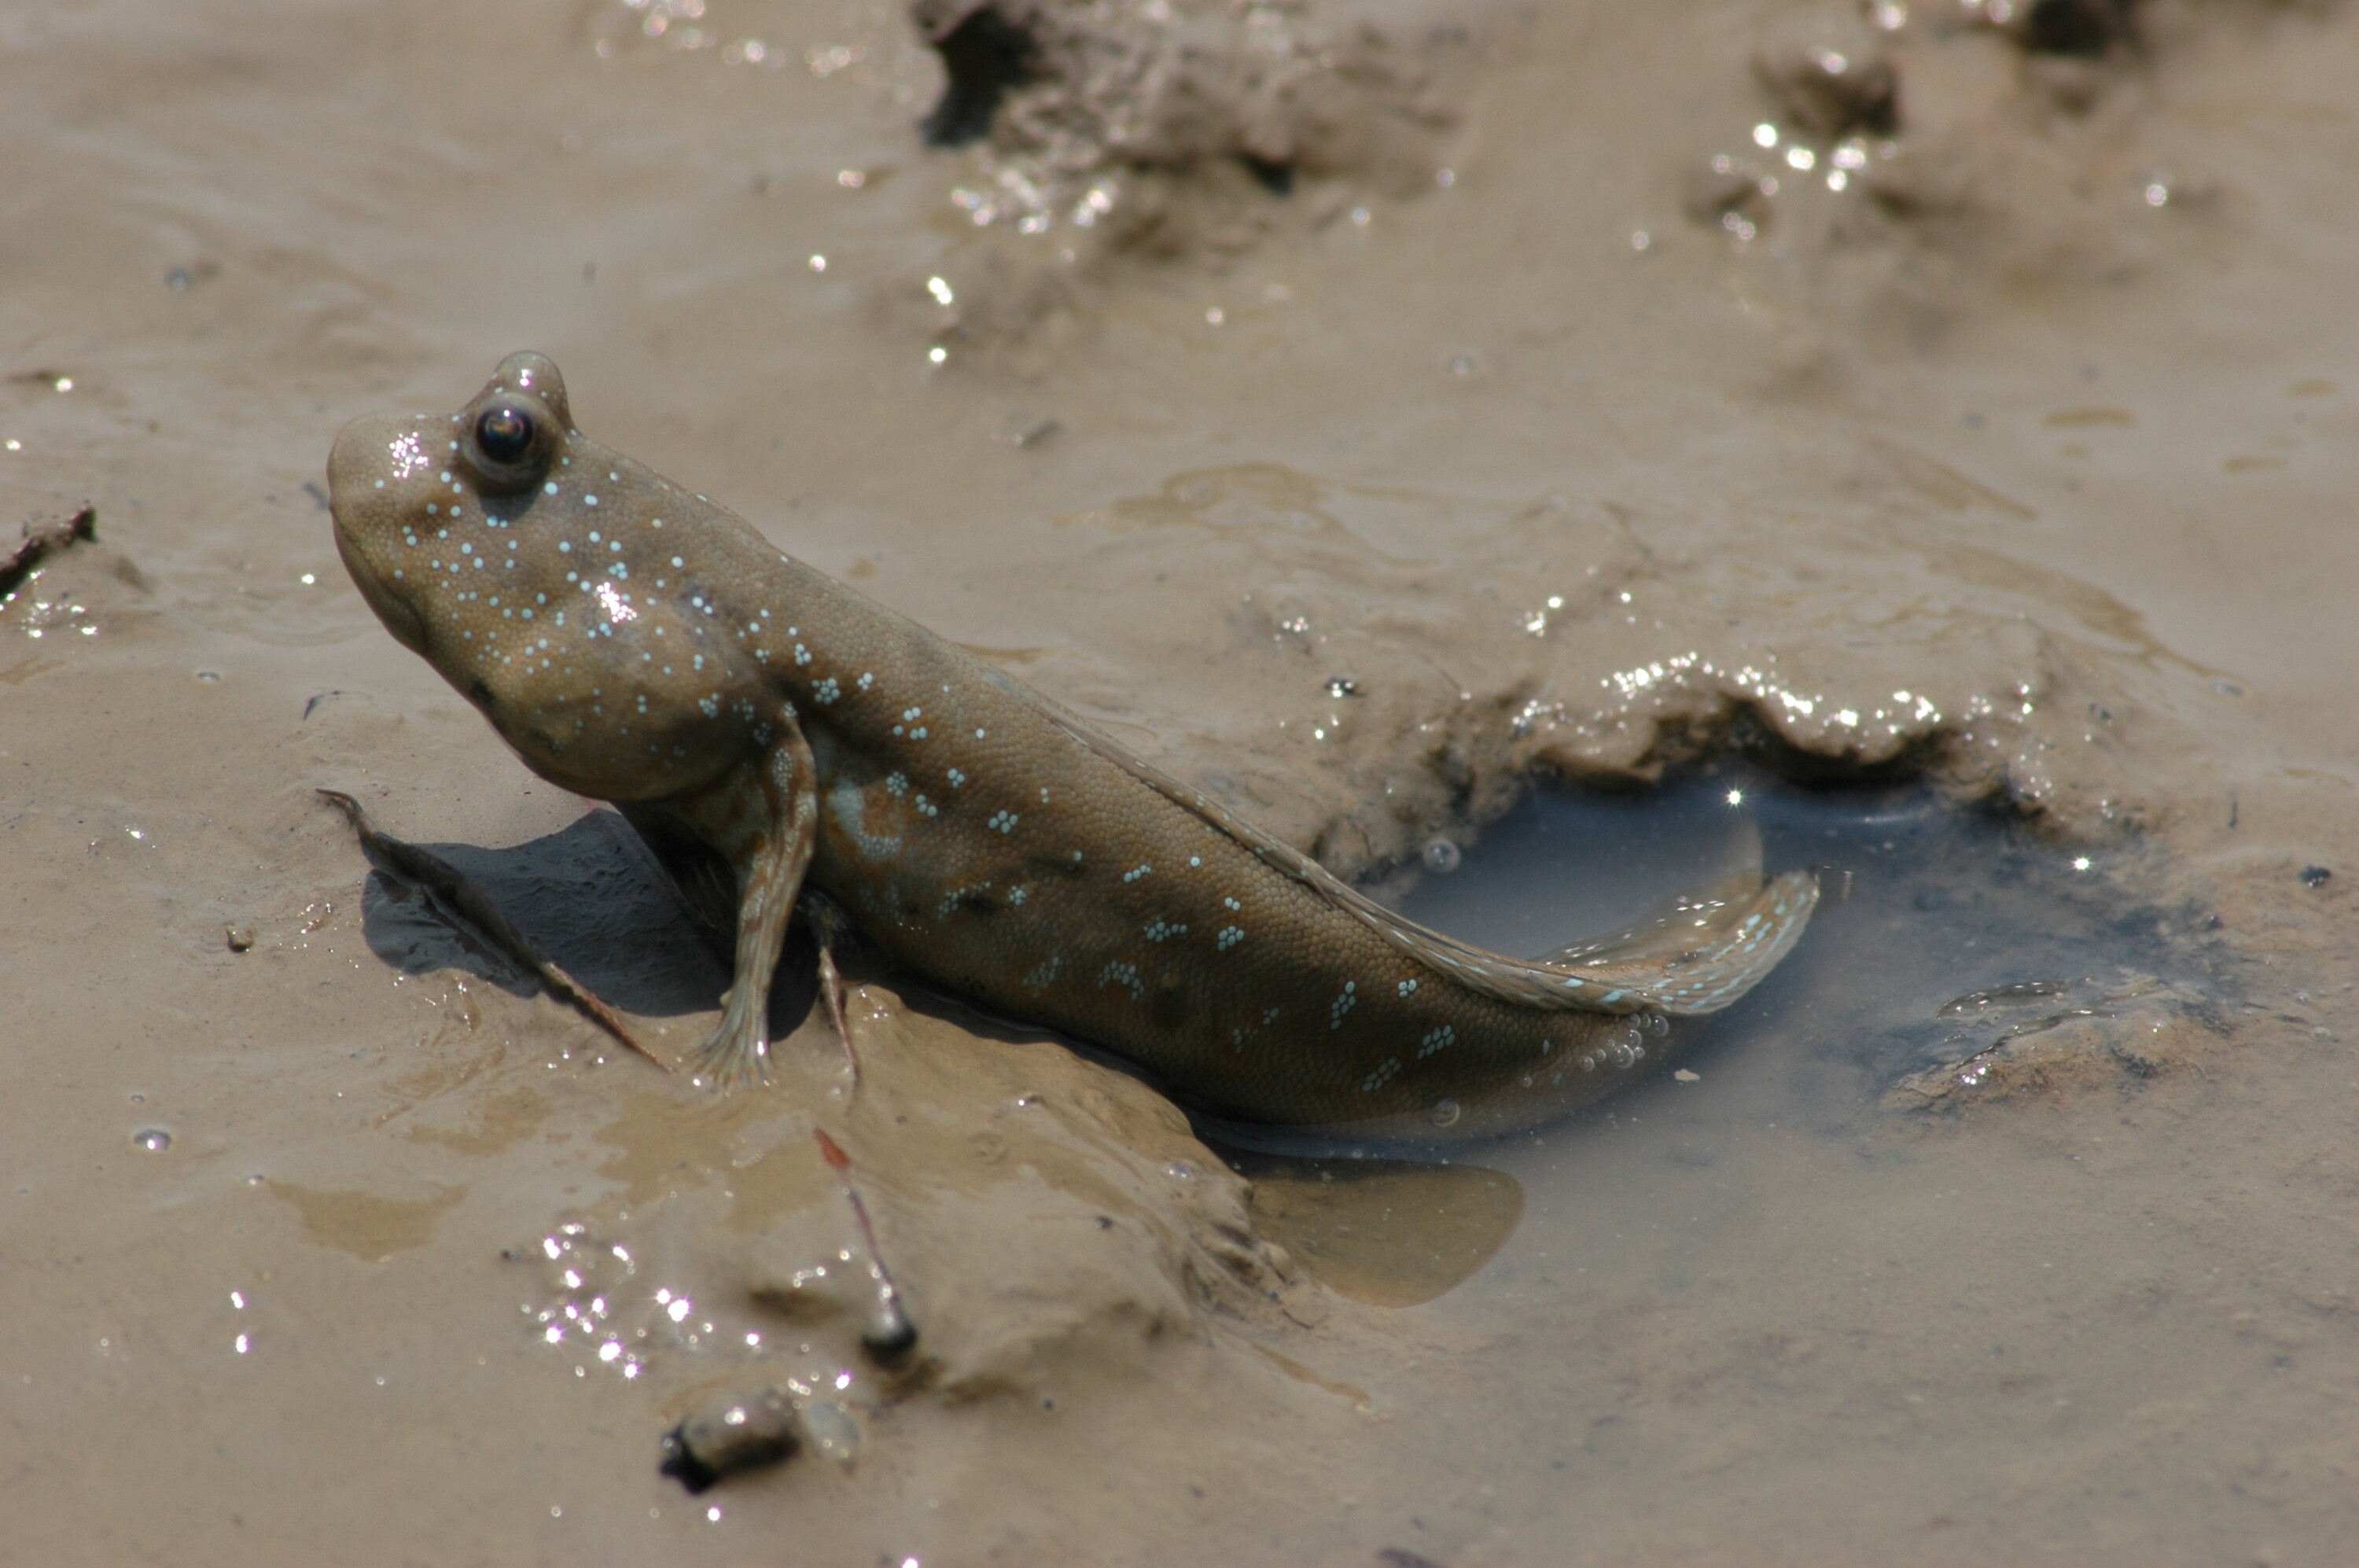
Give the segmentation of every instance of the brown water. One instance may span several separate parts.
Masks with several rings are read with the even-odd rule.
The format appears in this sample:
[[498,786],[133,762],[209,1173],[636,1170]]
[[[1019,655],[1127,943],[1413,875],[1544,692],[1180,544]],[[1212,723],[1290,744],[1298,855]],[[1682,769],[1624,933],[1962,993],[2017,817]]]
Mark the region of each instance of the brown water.
[[[1373,6],[1394,48],[1357,155],[1304,158],[1284,197],[1225,163],[1109,182],[1106,218],[1022,233],[1006,150],[928,151],[914,133],[940,71],[896,7],[825,4],[241,5],[115,0],[0,17],[0,119],[14,150],[0,248],[0,505],[24,517],[95,504],[100,541],[53,559],[0,610],[0,943],[11,979],[0,1124],[0,1484],[11,1553],[34,1562],[2336,1562],[2354,1530],[2358,1076],[2344,1051],[2356,814],[2350,667],[2359,16],[2342,5],[2146,3],[2136,38],[2095,62],[2038,53],[1926,5],[1884,42],[1903,82],[1895,145],[1808,131],[1754,68],[1874,27],[1843,5]],[[707,1028],[722,977],[605,820],[530,779],[349,588],[310,489],[342,420],[389,407],[451,408],[527,343],[563,365],[585,429],[745,512],[796,553],[987,656],[1348,873],[1374,871],[1446,836],[1493,854],[1534,769],[1627,790],[1742,748],[1783,777],[1900,789],[1913,828],[1821,853],[1759,810],[1765,855],[1853,860],[1851,890],[1780,976],[1663,1074],[1601,1114],[1437,1167],[1255,1166],[1250,1192],[1147,1086],[881,973],[854,970],[858,1096],[824,1029],[795,1036],[768,1090],[716,1100],[633,1059],[369,874],[316,785],[353,789],[394,833],[473,851],[527,926],[609,953],[602,982],[675,1052]],[[657,1472],[658,1436],[704,1396],[757,1380],[789,1388],[842,1445],[691,1497]],[[1584,808],[1666,835],[1583,865],[1600,923],[1727,848],[1696,795]],[[859,1239],[810,1131],[840,1141],[925,1336],[915,1374],[880,1371],[858,1349]],[[1361,14],[1340,5],[1246,17],[1282,40]]]

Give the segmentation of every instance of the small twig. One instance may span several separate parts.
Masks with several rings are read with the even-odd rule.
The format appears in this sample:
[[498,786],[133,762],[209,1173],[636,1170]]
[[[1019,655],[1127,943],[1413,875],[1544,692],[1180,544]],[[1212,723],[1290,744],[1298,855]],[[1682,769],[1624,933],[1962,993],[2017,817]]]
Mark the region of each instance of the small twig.
[[668,1073],[675,1069],[639,1040],[620,1016],[556,964],[542,956],[469,879],[442,859],[417,846],[377,831],[358,800],[342,792],[322,788],[316,791],[346,814],[366,854],[385,870],[426,889],[474,928],[492,945],[536,975],[553,996],[574,1006],[625,1045]]
[[900,1294],[883,1259],[875,1231],[862,1198],[849,1179],[850,1158],[824,1129],[813,1129],[822,1158],[842,1177],[841,1189],[849,1203],[866,1247],[871,1268],[878,1286],[876,1318],[863,1334],[863,1344],[877,1360],[890,1365],[903,1356],[916,1345],[919,1333],[901,1304]]
[[95,539],[95,508],[86,503],[65,520],[39,527],[27,522],[22,541],[0,561],[0,594],[17,588],[47,555],[79,542],[92,542]]

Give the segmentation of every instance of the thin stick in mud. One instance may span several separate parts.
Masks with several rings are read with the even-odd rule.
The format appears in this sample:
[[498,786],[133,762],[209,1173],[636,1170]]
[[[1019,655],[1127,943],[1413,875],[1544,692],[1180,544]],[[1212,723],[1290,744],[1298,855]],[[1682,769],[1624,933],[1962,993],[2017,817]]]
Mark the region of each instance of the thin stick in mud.
[[850,1182],[850,1158],[824,1129],[814,1128],[814,1137],[823,1159],[838,1174],[841,1185],[864,1239],[877,1284],[877,1319],[863,1333],[863,1344],[879,1362],[890,1365],[908,1354],[919,1339],[919,1331],[901,1304],[900,1294],[883,1258],[872,1223],[857,1189]]

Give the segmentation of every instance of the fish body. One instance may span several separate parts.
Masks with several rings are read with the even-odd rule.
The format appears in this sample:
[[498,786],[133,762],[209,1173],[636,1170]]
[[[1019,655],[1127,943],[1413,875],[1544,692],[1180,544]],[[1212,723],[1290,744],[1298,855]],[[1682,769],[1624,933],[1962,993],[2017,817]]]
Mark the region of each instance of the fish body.
[[329,463],[337,543],[357,586],[390,629],[470,699],[535,772],[567,789],[616,802],[702,907],[736,930],[736,975],[704,1064],[724,1080],[761,1071],[765,1001],[790,910],[806,888],[824,894],[873,944],[925,979],[1004,1015],[1062,1030],[1143,1066],[1199,1109],[1242,1122],[1509,1128],[1593,1099],[1659,1058],[1669,1018],[1723,1007],[1763,976],[1796,941],[1816,899],[1815,883],[1793,873],[1716,906],[1698,906],[1674,942],[1544,961],[1506,959],[1416,926],[1341,883],[1307,857],[1133,757],[995,667],[779,550],[747,522],[580,433],[554,365],[524,353],[459,413],[363,419],[341,433]]

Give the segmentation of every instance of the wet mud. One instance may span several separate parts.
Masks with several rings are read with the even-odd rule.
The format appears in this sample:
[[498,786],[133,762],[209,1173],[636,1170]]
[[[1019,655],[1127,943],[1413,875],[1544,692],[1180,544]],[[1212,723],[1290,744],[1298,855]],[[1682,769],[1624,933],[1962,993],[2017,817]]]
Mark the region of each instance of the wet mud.
[[[0,607],[0,940],[11,978],[0,1125],[0,1456],[13,1552],[37,1561],[1140,1562],[2332,1562],[2350,1535],[2359,1080],[2347,1053],[2359,732],[2347,702],[2359,417],[2351,398],[2359,14],[2342,5],[931,5],[720,0],[326,7],[107,1],[0,19],[0,117],[24,149],[1,266],[0,517],[43,527],[92,507],[96,532],[28,561]],[[792,954],[771,1083],[720,1098],[635,1056],[398,872],[373,869],[323,787],[487,890],[521,933],[676,1062],[711,1028],[726,969],[613,814],[539,784],[366,610],[334,556],[319,465],[348,417],[451,402],[519,346],[561,361],[585,422],[841,579],[1007,669],[1174,774],[1459,935],[1528,953],[1606,932],[1739,866],[1819,866],[1830,899],[1782,972],[1600,1110],[1516,1138],[1412,1149],[1238,1149],[1132,1072],[848,957],[850,1060]],[[917,1340],[881,1330],[886,1278]]]

